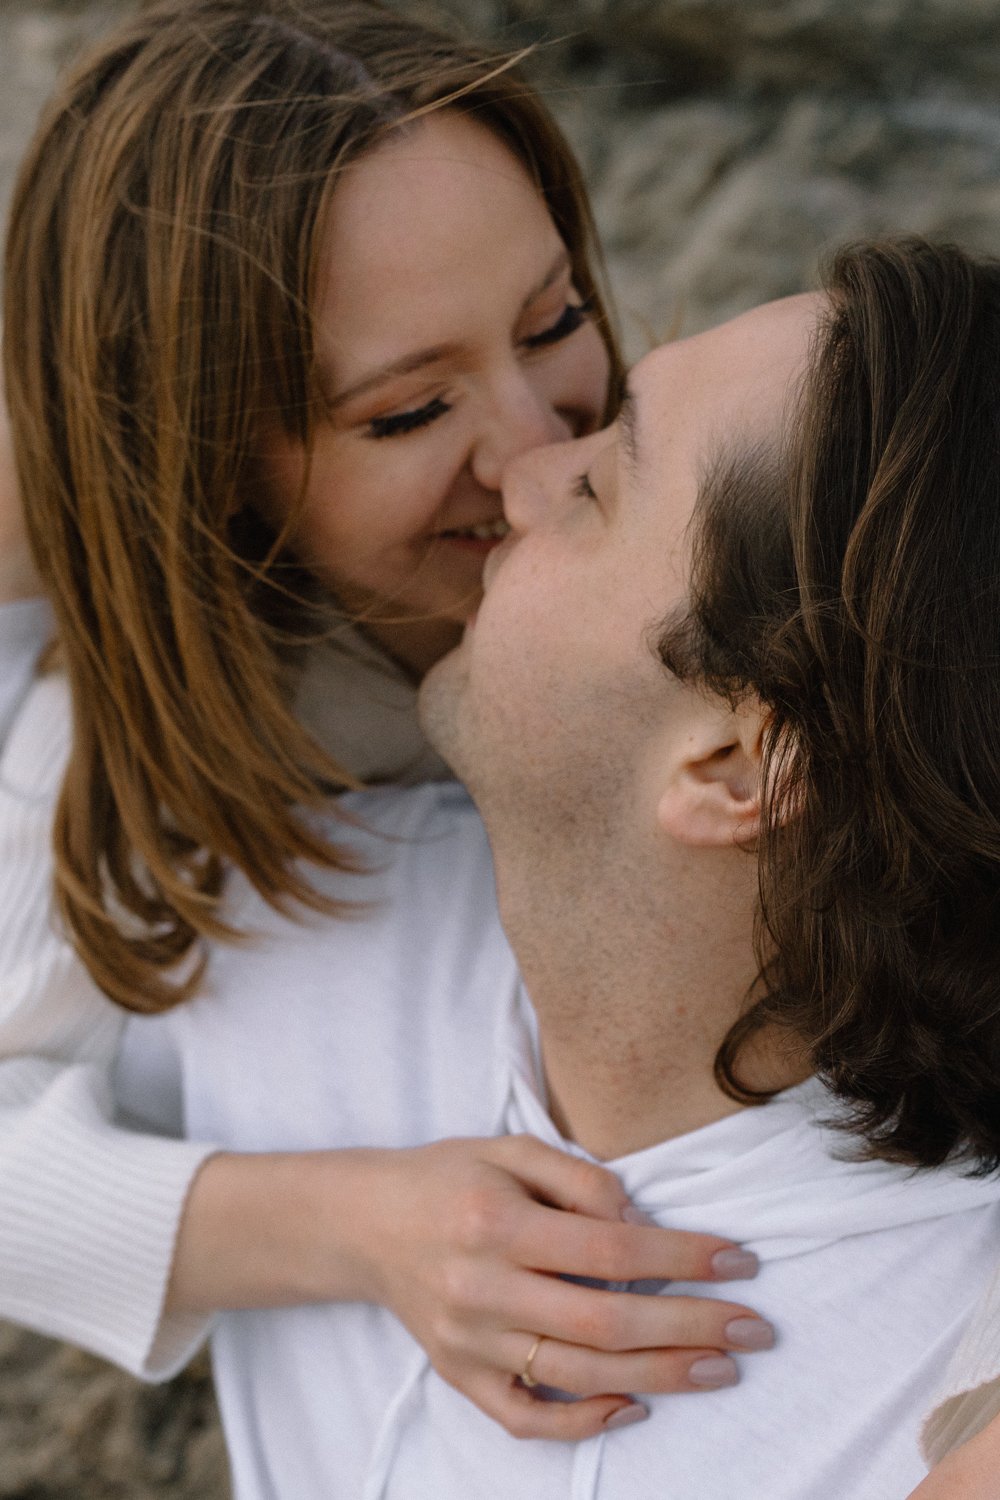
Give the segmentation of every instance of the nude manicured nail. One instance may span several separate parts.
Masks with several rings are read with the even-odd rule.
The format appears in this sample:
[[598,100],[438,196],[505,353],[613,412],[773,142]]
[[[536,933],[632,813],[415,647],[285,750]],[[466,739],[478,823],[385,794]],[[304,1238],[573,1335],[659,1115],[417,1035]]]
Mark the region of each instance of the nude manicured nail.
[[632,1425],[645,1420],[649,1415],[648,1409],[640,1403],[634,1403],[616,1410],[603,1422],[604,1429],[609,1430],[621,1428]]
[[693,1384],[706,1388],[718,1388],[734,1384],[738,1378],[738,1371],[734,1361],[724,1356],[708,1356],[695,1361],[689,1369],[689,1379]]
[[741,1249],[724,1249],[715,1253],[710,1263],[714,1274],[719,1280],[738,1279],[749,1279],[755,1277],[759,1270],[759,1262],[757,1256],[751,1252]]
[[649,1215],[642,1210],[630,1204],[621,1210],[621,1219],[626,1222],[635,1225],[656,1227],[656,1221]]
[[762,1318],[745,1317],[731,1320],[724,1329],[726,1342],[742,1349],[754,1351],[773,1348],[775,1341],[775,1332],[773,1327]]

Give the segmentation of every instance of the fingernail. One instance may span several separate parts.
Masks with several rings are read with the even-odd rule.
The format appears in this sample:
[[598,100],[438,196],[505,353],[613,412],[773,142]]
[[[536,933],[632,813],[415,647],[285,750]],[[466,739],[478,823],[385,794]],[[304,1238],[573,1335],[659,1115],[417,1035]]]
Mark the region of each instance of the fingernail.
[[695,1361],[689,1369],[689,1379],[693,1384],[707,1388],[718,1388],[735,1384],[738,1378],[738,1371],[734,1361],[724,1356],[709,1356]]
[[724,1329],[726,1342],[746,1350],[763,1350],[773,1348],[775,1341],[775,1332],[773,1327],[763,1319],[754,1317],[742,1317],[730,1321]]
[[644,1421],[649,1415],[649,1409],[640,1403],[635,1402],[617,1409],[604,1421],[603,1426],[606,1431],[625,1427]]
[[656,1221],[648,1214],[633,1205],[629,1204],[621,1210],[621,1219],[628,1223],[643,1226],[656,1226]]
[[719,1280],[740,1279],[749,1279],[755,1277],[759,1270],[759,1261],[756,1255],[743,1249],[724,1249],[715,1253],[710,1263],[714,1274]]

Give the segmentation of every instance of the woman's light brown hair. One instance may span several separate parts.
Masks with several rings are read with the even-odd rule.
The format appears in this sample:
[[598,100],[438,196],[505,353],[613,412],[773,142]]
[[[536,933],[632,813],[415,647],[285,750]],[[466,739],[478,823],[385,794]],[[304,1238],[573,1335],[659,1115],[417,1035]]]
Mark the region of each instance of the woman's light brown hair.
[[56,892],[66,926],[96,984],[130,1010],[157,1011],[182,999],[198,980],[206,938],[233,936],[219,915],[224,871],[238,866],[269,902],[318,904],[308,865],[351,868],[350,853],[324,833],[312,812],[352,779],[323,753],[290,712],[288,652],[314,629],[304,586],[251,506],[255,444],[263,415],[309,446],[318,408],[310,315],[318,247],[338,172],[418,111],[443,106],[472,112],[517,154],[536,181],[571,255],[576,286],[593,303],[616,370],[620,368],[594,272],[596,243],[575,159],[543,105],[505,61],[449,39],[375,4],[331,0],[172,0],[145,8],[72,71],[48,108],[21,174],[12,208],[6,263],[4,362],[19,478],[36,559],[53,603],[73,700],[73,748],[55,825]]

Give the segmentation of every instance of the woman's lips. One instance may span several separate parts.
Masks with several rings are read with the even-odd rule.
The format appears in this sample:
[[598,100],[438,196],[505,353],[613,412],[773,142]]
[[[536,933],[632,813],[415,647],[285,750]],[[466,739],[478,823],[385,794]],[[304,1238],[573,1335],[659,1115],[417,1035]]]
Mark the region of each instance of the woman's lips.
[[482,557],[487,556],[509,533],[509,525],[502,517],[493,520],[464,527],[447,528],[435,534],[437,540]]
[[448,545],[484,558],[501,543],[501,538],[480,539],[461,535],[441,534],[438,539]]

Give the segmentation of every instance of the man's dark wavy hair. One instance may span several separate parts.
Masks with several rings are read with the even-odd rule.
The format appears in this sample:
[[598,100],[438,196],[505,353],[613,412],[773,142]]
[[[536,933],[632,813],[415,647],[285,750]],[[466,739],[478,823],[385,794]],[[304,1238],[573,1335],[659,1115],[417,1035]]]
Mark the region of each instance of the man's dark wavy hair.
[[762,1098],[740,1085],[738,1064],[747,1039],[769,1025],[806,1042],[817,1072],[841,1102],[868,1155],[921,1167],[957,1158],[978,1174],[1000,1168],[1000,262],[974,258],[952,246],[909,240],[852,247],[838,254],[825,283],[830,303],[783,452],[728,458],[707,476],[699,503],[693,581],[687,612],[664,626],[659,653],[671,672],[736,701],[756,694],[768,711],[764,773],[766,802],[760,839],[759,982],[716,1058],[716,1077],[729,1094],[746,1101]]

